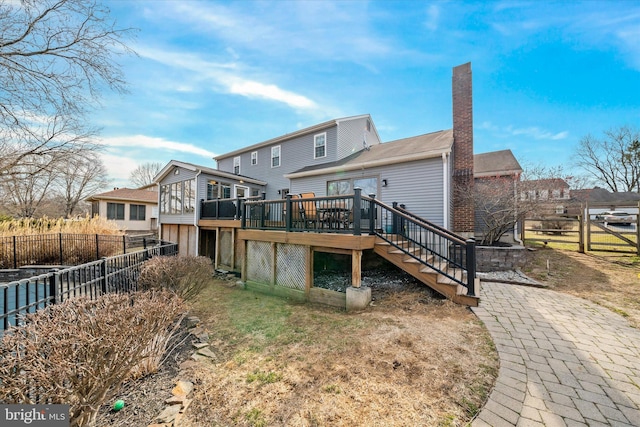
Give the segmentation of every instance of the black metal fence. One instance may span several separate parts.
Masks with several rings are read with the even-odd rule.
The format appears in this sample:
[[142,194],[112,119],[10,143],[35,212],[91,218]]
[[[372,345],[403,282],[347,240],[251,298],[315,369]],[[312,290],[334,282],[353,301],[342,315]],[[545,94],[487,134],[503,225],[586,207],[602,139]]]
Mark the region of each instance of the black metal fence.
[[141,236],[117,235],[82,234],[55,233],[51,234],[0,237],[0,269],[15,269],[27,265],[75,265],[91,261],[98,260],[103,257],[121,254],[145,248],[159,242],[153,238]]
[[178,244],[161,241],[158,245],[126,254],[103,258],[99,260],[68,268],[57,270],[53,270],[45,274],[0,285],[0,330],[5,330],[11,325],[19,324],[21,316],[44,308],[51,304],[60,303],[74,297],[85,296],[93,299],[103,294],[129,292],[137,290],[137,282],[143,263],[152,257],[163,255],[171,256],[178,254]]

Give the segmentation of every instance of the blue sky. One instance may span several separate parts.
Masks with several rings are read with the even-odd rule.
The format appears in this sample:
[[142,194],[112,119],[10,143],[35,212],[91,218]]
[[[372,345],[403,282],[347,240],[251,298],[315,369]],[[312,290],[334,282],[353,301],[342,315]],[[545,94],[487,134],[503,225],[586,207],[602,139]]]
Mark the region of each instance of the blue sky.
[[243,1],[111,0],[106,2],[120,26],[140,29],[130,44],[138,55],[120,58],[131,91],[126,95],[107,93],[93,119],[102,129],[101,140],[105,147],[104,159],[115,186],[126,186],[130,171],[144,162],[166,163],[172,159],[216,167],[211,157],[331,119],[370,113],[383,142],[451,128],[451,68],[471,61],[473,74],[475,153],[511,149],[522,164],[562,165],[570,171],[572,151],[583,136],[623,125],[640,126],[640,1],[533,2],[395,1]]

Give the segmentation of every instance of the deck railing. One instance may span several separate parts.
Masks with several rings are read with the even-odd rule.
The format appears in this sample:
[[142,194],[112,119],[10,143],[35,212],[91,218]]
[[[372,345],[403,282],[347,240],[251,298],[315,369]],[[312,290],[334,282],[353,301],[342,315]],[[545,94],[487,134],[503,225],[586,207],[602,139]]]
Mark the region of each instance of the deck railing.
[[103,258],[99,260],[59,270],[55,269],[45,274],[0,285],[0,331],[5,330],[10,326],[19,324],[20,317],[44,308],[52,304],[60,303],[68,299],[81,296],[89,297],[93,299],[103,294],[128,292],[137,290],[137,282],[143,263],[151,257],[161,255],[178,255],[178,244],[161,241],[159,245],[122,255]]
[[242,229],[272,230],[294,232],[344,233],[358,236],[364,233],[378,236],[409,256],[466,288],[467,295],[473,296],[476,272],[475,239],[466,239],[442,227],[420,218],[395,203],[389,206],[375,199],[375,195],[363,196],[360,189],[356,188],[353,194],[345,195],[316,197],[311,193],[299,195],[287,195],[286,199],[266,200],[263,195],[260,199],[232,199],[220,200],[219,203],[232,203],[236,211],[230,219],[240,219]]

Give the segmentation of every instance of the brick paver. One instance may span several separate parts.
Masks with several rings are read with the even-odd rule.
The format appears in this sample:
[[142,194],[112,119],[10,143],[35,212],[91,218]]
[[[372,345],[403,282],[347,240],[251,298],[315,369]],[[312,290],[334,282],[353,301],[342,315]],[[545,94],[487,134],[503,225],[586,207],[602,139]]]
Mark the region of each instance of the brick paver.
[[632,328],[624,318],[604,308],[582,299],[548,290],[508,284],[483,282],[480,305],[472,310],[486,325],[493,338],[500,357],[500,368],[497,381],[487,403],[472,423],[473,427],[488,426],[640,426],[640,330]]

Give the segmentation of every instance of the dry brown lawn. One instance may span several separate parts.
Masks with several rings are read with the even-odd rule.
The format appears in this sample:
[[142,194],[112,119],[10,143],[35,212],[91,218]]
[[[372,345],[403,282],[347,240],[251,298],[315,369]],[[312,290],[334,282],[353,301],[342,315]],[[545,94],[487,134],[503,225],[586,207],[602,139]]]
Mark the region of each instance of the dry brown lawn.
[[364,312],[350,313],[322,306],[290,303],[282,299],[239,289],[231,283],[217,282],[207,289],[194,310],[209,332],[217,357],[213,363],[201,362],[189,373],[196,381],[195,397],[184,418],[184,426],[458,426],[467,424],[484,402],[495,380],[498,366],[497,355],[487,332],[469,309],[433,297],[424,287],[414,285],[400,292],[377,293],[374,305]]

